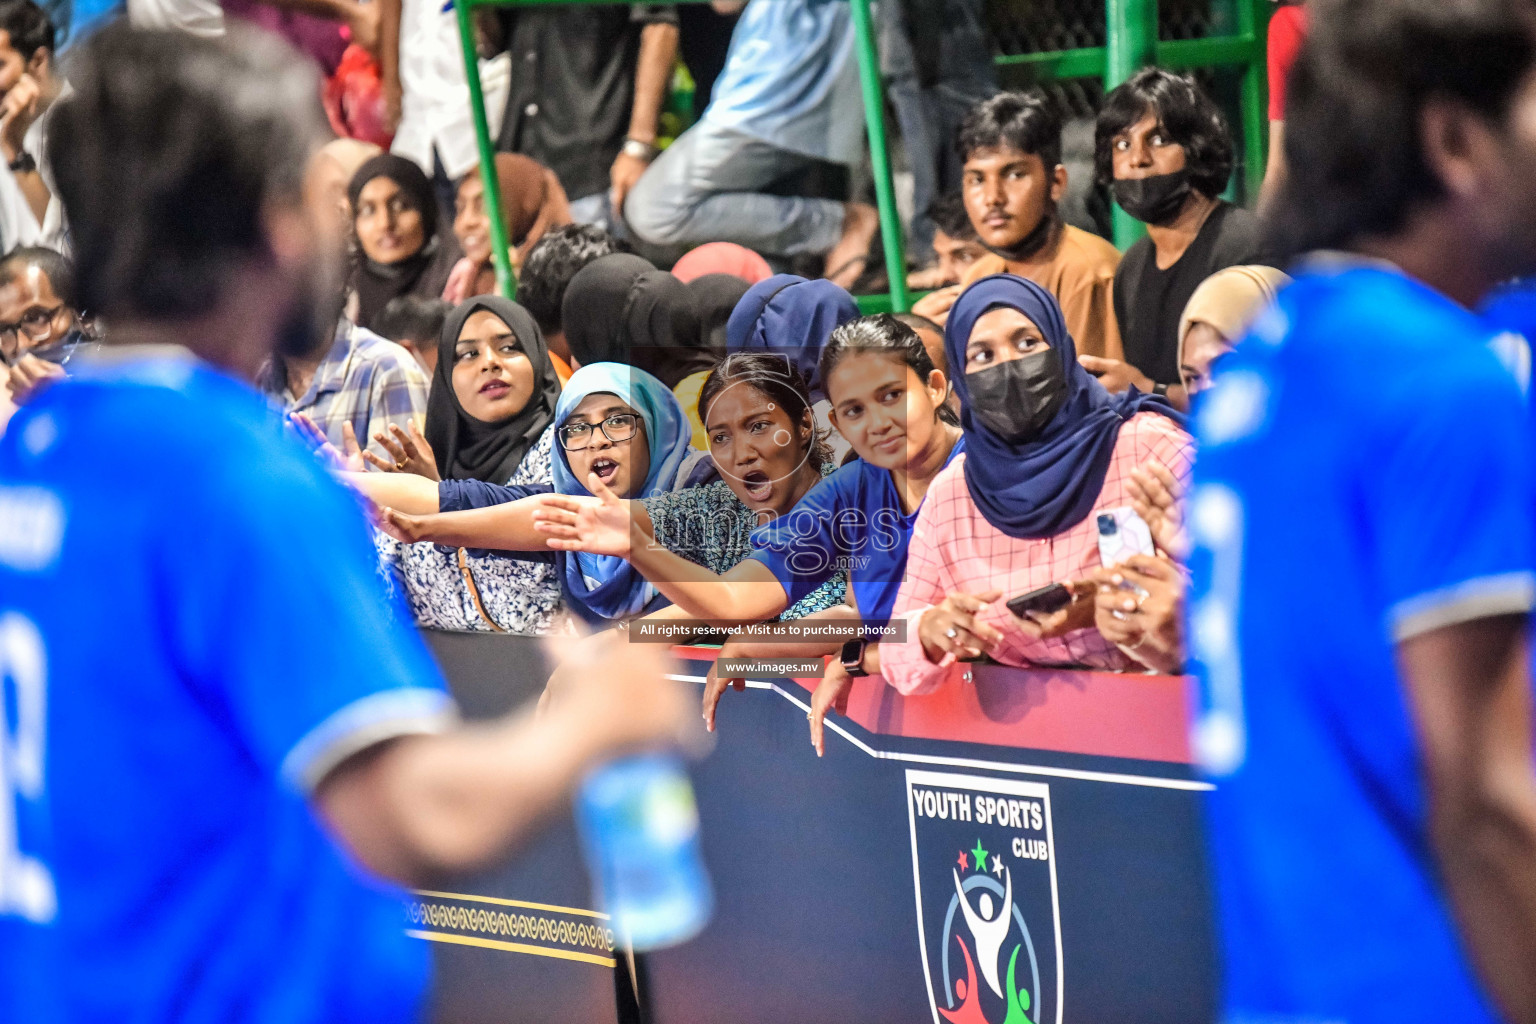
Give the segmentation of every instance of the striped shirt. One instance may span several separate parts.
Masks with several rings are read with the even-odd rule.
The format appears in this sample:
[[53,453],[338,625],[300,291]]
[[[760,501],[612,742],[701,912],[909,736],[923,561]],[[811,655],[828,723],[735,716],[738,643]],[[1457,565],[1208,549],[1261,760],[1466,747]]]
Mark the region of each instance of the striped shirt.
[[338,325],[334,343],[318,367],[306,392],[300,397],[292,396],[281,357],[275,357],[258,379],[258,385],[285,414],[306,413],[338,450],[344,450],[343,424],[350,421],[360,444],[387,461],[392,456],[371,437],[376,432],[387,432],[388,424],[396,424],[405,430],[413,419],[419,426],[425,414],[430,380],[415,359],[402,347],[344,319]]
[[965,453],[957,457],[934,479],[914,527],[905,577],[896,600],[894,615],[906,619],[906,643],[882,642],[879,657],[883,676],[902,693],[919,693],[938,687],[948,672],[928,660],[918,639],[918,622],[924,612],[951,594],[1002,590],[1003,598],[988,605],[977,618],[1004,634],[989,655],[998,662],[1019,667],[1079,666],[1114,671],[1138,668],[1092,626],[1054,639],[1035,640],[1024,633],[1004,604],[1007,599],[1050,584],[1079,580],[1100,567],[1096,519],[1098,512],[1132,504],[1127,486],[1130,471],[1153,459],[1187,482],[1194,455],[1191,437],[1167,417],[1146,411],[1130,418],[1121,429],[1098,500],[1085,520],[1051,538],[1018,540],[1003,533],[986,520],[972,501],[963,472]]

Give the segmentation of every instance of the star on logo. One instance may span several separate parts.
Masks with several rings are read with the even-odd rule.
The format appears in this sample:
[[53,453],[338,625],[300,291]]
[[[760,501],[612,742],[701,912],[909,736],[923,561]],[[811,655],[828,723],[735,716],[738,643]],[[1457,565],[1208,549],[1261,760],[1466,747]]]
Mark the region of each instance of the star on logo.
[[988,852],[983,848],[979,839],[977,845],[971,852],[975,856],[976,871],[986,871],[986,860],[988,856]]
[[992,858],[993,862],[992,872],[999,878],[1001,878],[1003,874],[1003,866],[1000,856],[994,854]]
[[969,867],[968,860],[966,853],[963,851],[959,853],[958,859],[958,863],[961,869],[966,869]]

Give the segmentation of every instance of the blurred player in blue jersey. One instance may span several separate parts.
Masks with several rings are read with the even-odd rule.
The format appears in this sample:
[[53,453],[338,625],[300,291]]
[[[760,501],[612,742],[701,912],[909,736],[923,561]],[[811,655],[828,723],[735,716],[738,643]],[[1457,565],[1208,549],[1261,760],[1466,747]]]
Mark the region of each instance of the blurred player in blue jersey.
[[1208,814],[1225,965],[1225,1021],[1278,1024],[1536,1021],[1536,774],[1533,770],[1527,616],[1536,597],[1532,444],[1521,386],[1489,346],[1491,331],[1470,312],[1498,282],[1536,270],[1536,6],[1524,0],[1315,0],[1311,33],[1291,82],[1286,138],[1289,177],[1272,225],[1303,258],[1292,285],[1224,363],[1194,417],[1201,448],[1188,515],[1197,546],[1190,614],[1204,697],[1194,739],[1217,783]]
[[658,740],[690,716],[647,645],[604,650],[546,716],[459,727],[437,671],[415,632],[389,618],[359,506],[274,420],[249,381],[279,342],[301,352],[331,330],[339,246],[305,202],[307,161],[321,136],[315,77],[275,40],[234,32],[217,41],[112,28],[87,43],[50,130],[59,192],[69,210],[82,302],[111,325],[112,342],[94,362],[81,359],[12,421],[0,450],[0,1020],[8,1022],[394,1022],[418,1018],[426,979],[425,945],[406,937],[395,883],[416,884],[500,855],[601,756]]

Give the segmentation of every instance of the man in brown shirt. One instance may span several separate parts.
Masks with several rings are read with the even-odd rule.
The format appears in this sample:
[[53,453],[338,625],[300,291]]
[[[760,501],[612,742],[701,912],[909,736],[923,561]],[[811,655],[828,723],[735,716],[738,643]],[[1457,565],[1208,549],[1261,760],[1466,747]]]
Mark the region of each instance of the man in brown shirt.
[[1098,236],[1064,223],[1056,207],[1067,186],[1067,171],[1061,163],[1061,124],[1059,114],[1041,92],[1001,93],[975,106],[963,122],[956,142],[963,163],[962,192],[967,213],[989,255],[970,265],[959,286],[935,292],[918,303],[913,312],[941,321],[963,286],[989,274],[1009,272],[1035,281],[1055,294],[1079,354],[1123,360],[1123,350],[1113,307],[1113,280],[1120,256],[1112,244]]

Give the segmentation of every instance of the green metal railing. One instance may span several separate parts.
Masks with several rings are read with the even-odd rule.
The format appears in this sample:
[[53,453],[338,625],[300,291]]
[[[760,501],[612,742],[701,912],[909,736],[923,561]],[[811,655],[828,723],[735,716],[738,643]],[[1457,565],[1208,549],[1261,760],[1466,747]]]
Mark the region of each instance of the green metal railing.
[[[1025,69],[1039,82],[1099,77],[1107,90],[1129,78],[1139,68],[1153,63],[1176,70],[1227,66],[1241,68],[1241,121],[1244,150],[1245,195],[1255,196],[1264,171],[1266,139],[1265,0],[1212,0],[1235,5],[1236,35],[1159,42],[1157,0],[1105,0],[1107,45],[997,57],[999,67]],[[901,229],[893,188],[877,50],[869,0],[849,0],[855,31],[855,47],[864,105],[885,260],[890,283],[889,296],[861,302],[866,310],[910,310]],[[455,0],[487,208],[499,212],[501,200],[476,52],[473,11],[482,7],[560,4],[619,4],[634,0]],[[490,221],[493,258],[499,290],[509,298],[515,297],[516,282],[511,265],[505,223],[494,213]],[[1114,241],[1123,248],[1140,235],[1143,226],[1115,208]],[[638,0],[645,3],[704,2],[708,0]]]

